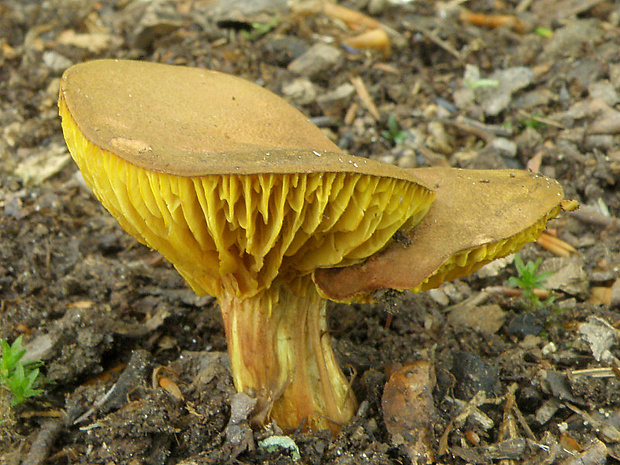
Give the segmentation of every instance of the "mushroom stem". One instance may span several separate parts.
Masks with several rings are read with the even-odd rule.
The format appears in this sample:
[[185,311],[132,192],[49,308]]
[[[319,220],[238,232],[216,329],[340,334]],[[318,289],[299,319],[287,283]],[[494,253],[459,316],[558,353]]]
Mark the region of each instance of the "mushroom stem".
[[238,391],[247,393],[259,399],[252,421],[259,424],[273,418],[283,430],[293,430],[302,426],[306,429],[314,430],[329,429],[335,434],[354,415],[357,404],[348,382],[334,358],[326,323],[326,300],[319,296],[310,276],[304,276],[295,281],[294,287],[280,279],[252,298],[241,299],[225,286],[219,299],[225,326],[234,382]]

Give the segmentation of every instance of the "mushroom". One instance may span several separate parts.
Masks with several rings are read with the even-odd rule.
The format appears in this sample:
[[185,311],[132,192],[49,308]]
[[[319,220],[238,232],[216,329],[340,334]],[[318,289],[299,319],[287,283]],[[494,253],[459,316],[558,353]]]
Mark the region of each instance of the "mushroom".
[[[133,61],[99,60],[73,66],[62,76],[59,103],[63,132],[72,156],[98,199],[131,235],[166,256],[197,294],[216,296],[222,312],[235,387],[258,399],[252,420],[259,425],[273,419],[286,431],[303,426],[309,430],[329,429],[335,433],[356,412],[356,401],[332,351],[325,318],[326,295],[350,301],[368,290],[334,291],[326,284],[332,273],[350,272],[391,254],[409,251],[393,241],[394,235],[407,234],[411,241],[434,240],[434,221],[422,223],[429,231],[415,236],[429,209],[440,212],[445,222],[455,224],[470,214],[454,201],[454,189],[463,187],[463,181],[453,185],[443,180],[462,176],[460,171],[410,171],[344,153],[299,112],[267,90],[242,79],[212,71]],[[520,238],[509,249],[535,238],[546,220],[559,210],[562,189],[551,180],[518,174],[515,182],[504,185],[508,191],[518,186],[545,185],[536,194],[545,198],[521,202],[517,208],[536,212],[505,229]],[[492,224],[506,222],[500,211],[516,201],[509,192],[495,193],[499,211],[490,212],[486,219],[478,211],[465,235],[495,238]],[[477,187],[466,191],[481,210],[490,198]],[[433,247],[419,246],[418,262],[427,248],[429,254],[444,253],[442,242]],[[435,184],[439,199],[444,191],[450,200],[434,210]],[[464,259],[457,254],[454,263],[467,271],[463,263],[480,254],[468,254]],[[472,172],[471,177],[487,176],[495,185],[493,174]],[[435,274],[446,278],[458,275],[450,271]]]
[[217,72],[142,62],[101,60],[72,66],[62,77],[59,103],[63,132],[72,156],[98,199],[130,234],[168,258],[197,294],[215,295],[222,311],[235,387],[259,399],[254,416],[256,423],[273,418],[286,430],[304,425],[313,430],[328,428],[335,431],[352,416],[357,406],[348,382],[334,358],[325,321],[325,301],[317,292],[310,273],[317,268],[356,263],[380,250],[398,230],[412,228],[427,212],[435,194],[410,172],[342,152],[299,112],[270,92],[250,82]]

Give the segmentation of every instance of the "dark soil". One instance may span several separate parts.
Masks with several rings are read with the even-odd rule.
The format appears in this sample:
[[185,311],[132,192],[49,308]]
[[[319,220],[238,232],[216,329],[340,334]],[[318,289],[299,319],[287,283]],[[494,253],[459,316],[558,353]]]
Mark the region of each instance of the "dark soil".
[[[489,14],[518,15],[522,23],[485,29],[461,17],[460,7],[429,0],[411,2],[347,1],[342,5],[371,15],[391,28],[392,52],[344,49],[340,41],[357,34],[342,23],[303,4],[293,10],[253,13],[203,0],[110,1],[106,0],[4,0],[0,7],[0,337],[11,341],[23,334],[30,359],[43,361],[44,394],[15,408],[9,407],[10,396],[0,388],[0,464],[161,464],[294,463],[291,449],[257,447],[258,441],[279,432],[277,425],[251,432],[242,421],[234,436],[228,428],[233,394],[220,315],[213,298],[197,298],[169,264],[126,234],[86,189],[63,143],[56,103],[61,73],[72,64],[98,58],[128,58],[214,69],[242,76],[286,97],[346,151],[407,167],[445,165],[472,168],[533,168],[560,181],[567,195],[585,206],[577,215],[565,215],[550,226],[578,251],[562,259],[534,244],[520,252],[525,261],[543,258],[541,269],[553,270],[554,302],[540,309],[526,309],[519,299],[488,290],[505,284],[516,271],[511,261],[424,294],[386,293],[372,305],[331,305],[329,315],[335,350],[362,404],[358,415],[337,435],[292,433],[304,464],[404,464],[416,461],[408,444],[388,434],[380,402],[389,371],[396,365],[422,359],[430,361],[436,377],[432,445],[439,463],[566,463],[576,453],[585,464],[620,458],[620,351],[616,327],[620,322],[620,96],[620,6],[612,1],[568,2],[545,1],[465,2],[468,10]],[[333,58],[297,66],[289,64],[320,42],[335,49]],[[379,111],[376,119],[349,85],[352,77],[360,77]],[[282,20],[262,36],[250,26],[276,18]],[[388,135],[390,114],[397,121],[400,144]]]

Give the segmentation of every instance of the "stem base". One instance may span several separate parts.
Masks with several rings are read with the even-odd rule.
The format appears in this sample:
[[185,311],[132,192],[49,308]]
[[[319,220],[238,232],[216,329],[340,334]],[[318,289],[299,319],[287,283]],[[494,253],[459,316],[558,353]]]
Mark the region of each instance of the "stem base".
[[273,419],[285,430],[294,430],[300,427],[310,430],[330,429],[334,434],[355,414],[357,404],[348,382],[335,360],[326,326],[326,300],[319,296],[311,279],[308,275],[295,284],[295,291],[286,282],[274,282],[271,287],[250,298],[242,299],[224,291],[220,301],[225,327],[234,381],[237,390],[257,398],[258,402],[253,419],[254,423],[263,424]]

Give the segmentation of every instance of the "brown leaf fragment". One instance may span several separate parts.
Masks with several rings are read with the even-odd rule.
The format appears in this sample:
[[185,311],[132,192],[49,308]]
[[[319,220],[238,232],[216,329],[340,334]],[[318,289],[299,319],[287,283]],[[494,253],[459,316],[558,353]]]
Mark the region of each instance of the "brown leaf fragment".
[[373,117],[376,121],[380,119],[380,115],[377,108],[372,99],[363,81],[359,76],[351,77],[351,82],[355,88],[356,91],[362,103]]
[[383,415],[386,426],[395,445],[404,445],[413,464],[424,464],[433,463],[434,457],[431,444],[432,434],[432,423],[436,416],[432,393],[435,383],[435,376],[431,364],[427,361],[420,361],[406,365],[392,374],[385,387],[382,399]]
[[579,442],[568,434],[565,432],[560,434],[559,441],[563,448],[567,451],[573,453],[582,451],[583,449]]
[[391,42],[387,33],[382,29],[379,28],[367,31],[353,37],[348,38],[343,41],[344,44],[357,49],[362,49],[381,50],[388,54],[391,47]]
[[565,459],[560,462],[559,465],[602,465],[607,463],[607,457],[608,453],[606,445],[600,439],[595,439],[582,453]]
[[342,21],[347,24],[348,27],[354,30],[359,30],[364,28],[371,29],[378,29],[381,25],[377,20],[360,12],[329,2],[325,2],[322,12],[328,17]]
[[507,27],[512,29],[516,32],[521,34],[525,32],[526,27],[522,20],[513,15],[503,15],[493,14],[475,13],[462,8],[460,18],[463,22],[470,23],[475,25],[492,29],[499,27]]

